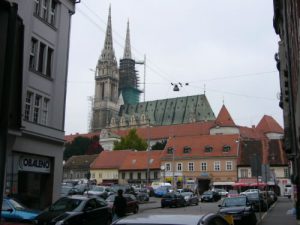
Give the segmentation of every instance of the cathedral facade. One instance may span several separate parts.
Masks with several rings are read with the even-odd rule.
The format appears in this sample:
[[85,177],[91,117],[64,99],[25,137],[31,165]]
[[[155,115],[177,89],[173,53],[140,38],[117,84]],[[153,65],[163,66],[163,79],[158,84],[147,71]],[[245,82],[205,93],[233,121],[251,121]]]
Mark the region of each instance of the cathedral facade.
[[127,28],[123,58],[120,61],[120,69],[118,66],[113,47],[111,16],[111,8],[109,8],[109,13],[104,46],[96,66],[95,81],[95,93],[92,111],[92,118],[90,131],[95,132],[107,128],[115,129],[148,126],[158,126],[178,124],[215,120],[215,116],[205,94],[201,95],[190,96],[166,99],[144,102],[139,102],[139,98],[142,91],[139,90],[139,78],[135,69],[136,62],[132,58],[130,40],[129,21],[127,24]]

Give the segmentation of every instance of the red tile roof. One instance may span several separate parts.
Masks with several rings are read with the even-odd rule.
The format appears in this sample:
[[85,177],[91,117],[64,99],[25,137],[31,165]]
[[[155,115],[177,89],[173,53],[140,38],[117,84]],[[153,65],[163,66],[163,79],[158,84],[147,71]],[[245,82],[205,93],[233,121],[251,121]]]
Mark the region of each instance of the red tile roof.
[[90,168],[93,169],[119,169],[123,162],[126,158],[132,151],[130,150],[117,150],[115,151],[102,151],[96,159],[91,163]]
[[[120,170],[144,170],[148,168],[148,165],[150,169],[160,169],[160,158],[162,151],[163,150],[153,150],[151,151],[143,151],[131,152],[126,158],[120,168]],[[148,158],[149,160],[149,166],[148,163]]]
[[265,133],[282,133],[284,132],[283,129],[277,122],[273,117],[266,115],[265,114],[258,124],[256,128],[261,131]]
[[[168,148],[171,147],[175,148],[175,157],[205,157],[228,156],[237,156],[237,150],[239,135],[237,134],[230,135],[203,135],[195,136],[177,137],[169,139],[169,140],[162,154],[163,157],[168,157],[173,155],[168,153]],[[184,153],[183,151],[184,147],[191,147],[191,153]],[[205,147],[210,145],[213,149],[212,152],[205,152]],[[230,150],[227,152],[223,152],[223,147],[227,145],[230,146]]]
[[224,106],[226,105],[223,105],[215,121],[216,124],[220,126],[228,126],[232,127],[236,126],[233,120],[226,107]]
[[[200,122],[184,124],[172,125],[165,126],[149,127],[144,127],[136,128],[137,132],[138,135],[144,139],[148,139],[150,137],[151,140],[160,139],[166,139],[173,136],[188,136],[201,135],[205,135],[209,134],[210,130],[210,128],[214,127],[214,121],[208,121],[206,122]],[[125,129],[127,130],[112,130],[112,132],[120,136],[124,136],[128,134],[130,129]]]
[[65,142],[69,143],[71,142],[77,137],[82,136],[80,137],[92,138],[94,136],[99,136],[100,134],[100,132],[97,132],[93,133],[85,133],[79,134],[79,133],[67,135],[66,134],[64,138]]

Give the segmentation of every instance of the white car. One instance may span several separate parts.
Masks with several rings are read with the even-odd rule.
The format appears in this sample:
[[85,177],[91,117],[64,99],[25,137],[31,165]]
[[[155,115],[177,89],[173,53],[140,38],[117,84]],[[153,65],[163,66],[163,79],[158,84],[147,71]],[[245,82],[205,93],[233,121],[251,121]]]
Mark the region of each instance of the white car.
[[84,192],[84,195],[89,195],[96,196],[106,199],[108,196],[108,192],[106,191],[106,187],[102,186],[99,186],[95,185],[94,187],[93,185],[91,189]]
[[242,195],[246,195],[250,193],[251,193],[255,192],[253,193],[259,192],[259,189],[247,189],[246,191],[239,193]]

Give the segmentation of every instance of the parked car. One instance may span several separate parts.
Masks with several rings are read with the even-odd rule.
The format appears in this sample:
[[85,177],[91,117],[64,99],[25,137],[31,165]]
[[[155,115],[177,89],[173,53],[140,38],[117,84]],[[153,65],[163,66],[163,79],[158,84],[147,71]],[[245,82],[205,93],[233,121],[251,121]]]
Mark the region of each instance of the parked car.
[[224,189],[214,189],[214,191],[218,193],[221,197],[227,197],[228,193],[229,192]]
[[32,223],[32,222],[36,217],[39,213],[39,211],[29,209],[22,204],[17,200],[13,198],[5,197],[4,196],[2,203],[2,208],[1,217],[6,221],[10,221],[26,223]]
[[169,186],[161,186],[157,188],[154,190],[155,197],[161,197],[170,192],[171,192],[171,187]]
[[240,195],[237,190],[229,190],[228,195],[227,193],[227,197],[238,197]]
[[268,191],[268,193],[271,199],[272,199],[272,203],[276,202],[277,200],[277,194],[273,191]]
[[62,197],[35,218],[35,224],[38,225],[66,224],[71,225],[83,225],[87,224],[94,225],[98,224],[105,225],[110,224],[112,220],[112,213],[111,209],[103,199],[94,196],[90,197],[81,195],[74,195],[72,196]]
[[207,191],[203,193],[201,197],[201,202],[211,202],[218,201],[222,198],[221,197],[217,192],[213,191]]
[[186,205],[197,205],[199,204],[199,200],[198,196],[193,193],[194,192],[183,192],[179,194],[182,196],[183,196],[185,201],[186,201]]
[[290,184],[286,184],[284,188],[284,196],[290,198],[291,198],[292,192],[292,185]]
[[257,189],[248,189],[245,191],[240,193],[241,195],[255,192],[259,192],[261,190]]
[[80,191],[80,190],[72,186],[66,185],[68,186],[61,186],[61,191],[60,196],[62,197],[70,195],[74,195],[82,193]]
[[100,197],[104,199],[106,199],[108,196],[109,195],[107,191],[106,192],[106,188],[105,186],[101,186],[93,185],[90,190],[85,191],[84,194],[84,195],[88,195]]
[[262,193],[256,192],[251,192],[253,193],[249,193],[241,195],[242,196],[246,196],[251,204],[252,204],[254,209],[256,212],[261,211],[266,211],[268,207],[268,206],[267,202]]
[[246,196],[240,196],[236,197],[224,198],[222,204],[218,206],[221,208],[219,209],[218,213],[226,218],[226,217],[230,217],[234,220],[234,224],[239,224],[256,225],[257,221],[256,215],[254,210],[250,202]]
[[177,193],[168,193],[164,195],[163,196],[161,199],[161,206],[162,208],[167,207],[179,207],[186,206],[186,202],[183,196]]
[[[123,194],[127,201],[127,210],[126,208],[127,213],[134,213],[134,214],[138,213],[139,209],[138,201],[137,200],[135,196],[131,194]],[[113,205],[116,195],[114,194],[115,195],[110,195],[106,200],[107,203],[110,208],[113,209]]]
[[124,191],[122,192],[125,194],[131,194],[136,196],[137,194],[134,189],[134,188],[128,185],[121,185],[115,184],[117,185],[113,185],[110,187],[114,193],[118,193],[116,192],[120,189]]
[[138,190],[136,197],[139,202],[147,202],[149,201],[149,197],[148,190],[146,188],[142,188]]
[[146,187],[146,188],[149,195],[149,197],[153,197],[155,194],[154,195],[154,191],[153,187],[149,186]]
[[198,224],[205,225],[229,225],[229,224],[222,216],[215,214],[209,213],[211,214],[198,215],[176,214],[147,214],[147,216],[146,216],[142,214],[133,215],[126,217],[125,217],[114,222],[113,225],[150,225],[148,224],[155,225],[171,225],[169,224],[176,225],[200,225]]

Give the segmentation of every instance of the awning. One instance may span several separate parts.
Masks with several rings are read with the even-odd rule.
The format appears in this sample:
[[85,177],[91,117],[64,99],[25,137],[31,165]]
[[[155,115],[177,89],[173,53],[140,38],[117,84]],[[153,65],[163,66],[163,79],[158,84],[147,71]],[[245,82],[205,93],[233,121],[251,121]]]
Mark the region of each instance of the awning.
[[219,186],[224,185],[233,185],[236,183],[234,182],[230,182],[226,181],[228,182],[213,182],[213,183],[214,186],[221,185]]

